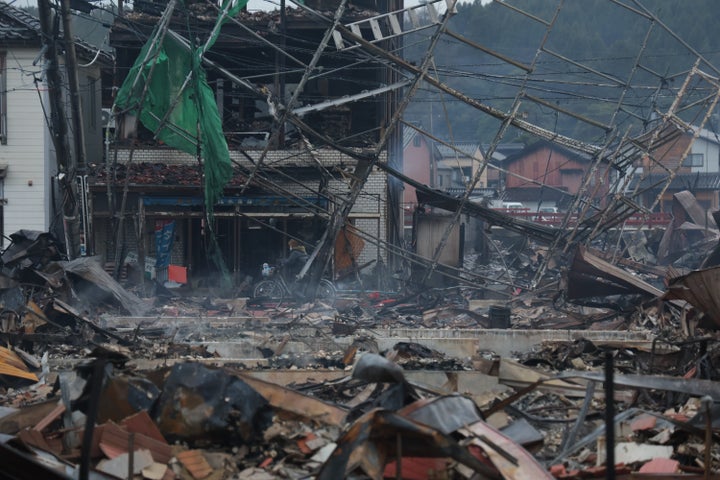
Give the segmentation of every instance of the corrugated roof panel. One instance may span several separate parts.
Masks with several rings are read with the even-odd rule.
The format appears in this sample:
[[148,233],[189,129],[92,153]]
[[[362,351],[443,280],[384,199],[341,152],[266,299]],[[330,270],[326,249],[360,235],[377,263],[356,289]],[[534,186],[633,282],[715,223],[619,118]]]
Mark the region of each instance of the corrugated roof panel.
[[30,372],[24,371],[20,369],[4,363],[0,363],[0,376],[4,375],[31,380],[35,382],[39,380],[36,375]]
[[[707,173],[699,172],[697,173],[684,173],[676,175],[670,183],[669,190],[673,191],[684,190],[698,191],[699,190],[715,190],[720,189],[720,173]],[[655,188],[663,188],[668,177],[668,174],[650,174],[643,178],[641,175],[637,175],[632,179],[627,188],[628,191],[634,191],[639,181],[641,189],[647,189],[655,186]]]
[[437,143],[437,148],[440,153],[441,157],[453,157],[458,156],[463,157],[463,151],[465,155],[471,157],[475,156],[479,149],[480,145],[476,143],[468,143],[464,142],[462,143],[458,143],[452,144],[455,149],[459,150],[458,152],[452,148],[442,144]]
[[39,40],[40,24],[39,20],[28,13],[2,2],[0,5],[0,41]]

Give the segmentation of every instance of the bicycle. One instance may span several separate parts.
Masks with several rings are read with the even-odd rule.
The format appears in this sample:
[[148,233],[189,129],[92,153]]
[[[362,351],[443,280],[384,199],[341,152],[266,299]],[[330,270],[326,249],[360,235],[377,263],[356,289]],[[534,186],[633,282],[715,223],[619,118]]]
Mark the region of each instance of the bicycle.
[[[264,263],[262,275],[265,279],[260,281],[254,288],[253,293],[253,298],[267,298],[273,300],[281,300],[285,298],[299,296],[291,288],[281,271],[276,267],[271,267]],[[335,297],[337,292],[333,283],[326,279],[321,279],[316,292],[316,298],[321,299],[331,299]]]

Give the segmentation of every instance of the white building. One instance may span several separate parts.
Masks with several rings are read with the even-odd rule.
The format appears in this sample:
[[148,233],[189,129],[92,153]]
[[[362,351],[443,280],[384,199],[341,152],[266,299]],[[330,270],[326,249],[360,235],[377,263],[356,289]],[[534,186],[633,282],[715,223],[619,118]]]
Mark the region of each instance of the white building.
[[[55,214],[61,209],[58,185],[55,151],[48,127],[50,111],[48,90],[43,69],[45,63],[41,51],[41,30],[39,20],[26,12],[0,1],[0,177],[0,225],[3,247],[7,246],[7,236],[21,229],[52,231],[61,226],[61,218]],[[83,106],[87,162],[102,160],[101,92],[100,65],[109,61],[108,54],[97,52],[83,42],[77,42],[77,54],[82,63],[95,59],[95,63],[79,70],[80,88]],[[70,109],[67,105],[66,112],[68,130],[71,130]],[[64,67],[60,64],[60,70],[64,73]]]
[[701,129],[698,137],[693,143],[691,149],[683,164],[684,167],[690,167],[691,173],[716,173],[720,172],[720,134],[708,129]]

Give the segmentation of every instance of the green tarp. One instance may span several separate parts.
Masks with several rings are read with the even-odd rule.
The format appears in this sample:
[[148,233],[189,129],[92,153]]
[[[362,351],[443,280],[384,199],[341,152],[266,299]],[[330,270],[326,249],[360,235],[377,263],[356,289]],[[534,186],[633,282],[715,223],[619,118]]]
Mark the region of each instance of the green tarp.
[[[116,111],[124,111],[136,115],[145,127],[156,133],[157,138],[169,146],[201,158],[203,162],[205,204],[208,221],[212,223],[214,205],[222,195],[224,187],[232,176],[232,166],[227,145],[222,128],[222,120],[218,111],[214,93],[208,84],[205,72],[201,66],[203,55],[216,41],[223,23],[230,17],[234,17],[246,5],[248,0],[224,0],[222,7],[222,12],[205,45],[190,49],[174,37],[157,28],[142,50],[117,94],[115,104]],[[225,287],[229,282],[229,276],[215,237],[211,235],[209,239],[208,255],[221,271],[221,280]],[[143,96],[147,84],[147,93]]]
[[[216,41],[222,25],[229,17],[233,17],[247,4],[247,0],[234,3],[224,1],[223,10],[227,15],[220,15],[211,36],[204,46],[191,50],[170,35],[165,34],[161,43],[156,32],[146,43],[116,97],[116,109],[137,115],[144,126],[156,133],[158,139],[168,145],[194,156],[199,154],[203,161],[204,169],[204,187],[206,208],[211,212],[215,203],[222,195],[224,186],[232,177],[232,166],[227,145],[222,128],[222,121],[218,111],[214,93],[207,83],[206,75],[201,66],[202,56]],[[148,90],[141,106],[140,101],[146,85]],[[198,136],[200,140],[200,149],[198,150]],[[190,74],[189,82],[185,85]]]

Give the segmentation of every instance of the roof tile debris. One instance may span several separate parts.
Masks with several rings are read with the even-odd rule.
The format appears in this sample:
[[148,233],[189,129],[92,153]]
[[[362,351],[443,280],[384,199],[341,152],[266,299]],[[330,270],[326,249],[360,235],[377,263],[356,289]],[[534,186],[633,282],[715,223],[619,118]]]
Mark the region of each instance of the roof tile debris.
[[[4,307],[2,365],[15,368],[0,371],[1,431],[13,439],[0,445],[0,454],[23,463],[15,478],[58,478],[59,471],[77,471],[90,464],[101,478],[127,474],[128,462],[147,478],[431,478],[440,474],[443,478],[570,478],[647,473],[695,478],[716,467],[720,446],[711,439],[720,427],[718,373],[711,367],[720,360],[712,295],[717,289],[712,259],[720,235],[697,234],[706,255],[676,256],[674,242],[663,243],[667,255],[682,259],[669,270],[627,259],[614,265],[585,248],[551,266],[553,277],[534,291],[523,289],[547,248],[529,243],[509,247],[497,242],[497,257],[517,259],[513,265],[491,262],[481,268],[513,275],[513,285],[496,285],[497,298],[482,298],[477,290],[462,286],[414,291],[357,290],[338,282],[338,296],[312,301],[306,298],[251,298],[252,292],[231,292],[226,298],[186,286],[174,288],[156,284],[152,293],[139,296],[141,287],[99,274],[89,258],[77,263],[63,261],[55,238],[45,232],[19,231],[1,257]],[[616,465],[607,465],[605,418],[604,366],[612,358],[615,416],[612,422]],[[686,302],[681,294],[689,283],[688,265],[695,269],[708,293]],[[704,220],[689,196],[682,194],[677,205],[687,212],[685,223]],[[508,315],[504,328],[490,328],[498,308]],[[637,236],[619,238],[637,244]],[[93,435],[79,435],[84,425]]]
[[[90,174],[94,184],[105,184],[110,180],[119,183],[127,181],[133,185],[165,185],[201,187],[201,177],[200,168],[196,165],[141,162],[128,165],[120,163],[110,170],[103,166],[95,165],[91,167]],[[243,173],[236,169],[233,177],[227,186],[241,186],[247,178]],[[108,171],[113,172],[109,176]]]
[[[256,32],[261,35],[267,35],[266,30],[278,32],[277,26],[280,24],[281,16],[280,8],[273,11],[255,10],[241,10],[235,18],[246,25],[256,24],[262,27],[262,31]],[[143,0],[134,3],[134,10],[126,14],[123,21],[151,24],[156,22],[165,9],[165,5]],[[196,20],[210,24],[216,23],[218,10],[214,5],[204,2],[198,2],[188,4],[188,10],[192,12]],[[373,17],[379,15],[376,10],[352,4],[348,4],[344,12],[343,18],[348,21],[352,20],[356,21],[361,19]],[[287,6],[284,11],[288,22],[299,21],[311,21],[313,16],[303,9]],[[321,13],[332,17],[334,13],[334,8],[316,9]],[[114,29],[123,28],[122,23],[115,23]]]
[[[36,45],[39,49],[41,38],[41,25],[39,19],[27,12],[14,6],[10,3],[0,2],[0,42],[6,45],[24,45],[31,44]],[[76,38],[75,43],[78,50],[78,54],[85,59],[92,59],[97,55],[101,62],[109,65],[112,60],[112,55],[105,51],[98,51],[97,47],[87,43],[80,38]]]
[[25,41],[34,40],[39,40],[39,34],[41,29],[39,20],[35,17],[24,11],[3,2],[0,6],[0,39],[9,42],[21,40]]

